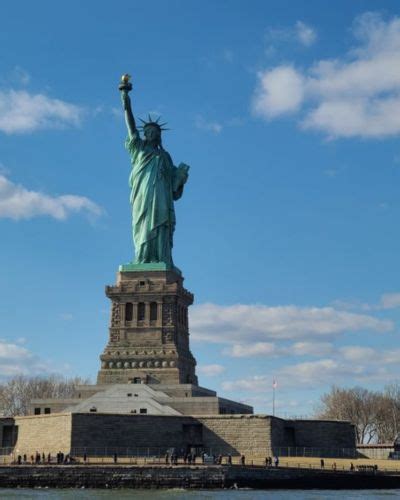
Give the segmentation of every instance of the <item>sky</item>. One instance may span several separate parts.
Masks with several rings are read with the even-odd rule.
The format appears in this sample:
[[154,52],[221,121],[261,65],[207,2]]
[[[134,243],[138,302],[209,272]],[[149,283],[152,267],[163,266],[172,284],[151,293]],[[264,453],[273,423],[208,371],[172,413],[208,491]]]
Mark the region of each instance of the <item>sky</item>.
[[196,297],[190,312],[191,349],[196,358],[200,385],[215,389],[222,396],[252,404],[258,413],[272,413],[272,382],[276,379],[276,415],[311,416],[318,407],[320,396],[335,384],[342,387],[362,386],[376,391],[400,378],[399,194],[400,170],[400,11],[398,1],[299,1],[292,0],[127,2],[120,4],[104,1],[3,1],[0,22],[0,276],[2,287],[0,306],[0,376],[57,374],[96,378],[101,353],[108,339],[109,305],[103,287],[114,283],[118,266],[133,259],[128,180],[130,161],[124,146],[126,131],[117,87],[122,73],[132,74],[133,88],[131,95],[135,117],[161,116],[171,129],[163,134],[163,144],[177,166],[181,161],[191,166],[183,197],[176,204],[177,224],[174,241],[174,260],[185,276],[185,285]]

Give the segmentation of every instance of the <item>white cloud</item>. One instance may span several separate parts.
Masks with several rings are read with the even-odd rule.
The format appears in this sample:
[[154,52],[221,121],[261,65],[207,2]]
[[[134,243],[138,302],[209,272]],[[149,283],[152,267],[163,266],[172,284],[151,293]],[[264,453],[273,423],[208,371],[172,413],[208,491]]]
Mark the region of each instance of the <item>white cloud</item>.
[[400,370],[398,361],[400,356],[400,349],[380,350],[362,346],[347,346],[338,349],[332,353],[332,357],[282,366],[272,373],[247,377],[237,380],[227,380],[222,383],[223,389],[227,391],[241,391],[255,393],[271,391],[272,380],[277,379],[278,389],[300,389],[304,390],[337,384],[355,385],[377,383],[386,384],[400,376]]
[[266,33],[266,41],[268,42],[267,53],[272,55],[276,50],[275,44],[292,42],[299,43],[304,46],[307,47],[311,46],[317,39],[317,35],[315,29],[300,20],[298,20],[293,27],[270,27]]
[[200,365],[197,367],[197,371],[199,374],[211,377],[219,375],[225,371],[225,367],[221,365],[217,364],[211,364],[209,365]]
[[258,85],[252,105],[254,113],[269,119],[285,114],[294,113],[299,109],[304,97],[304,84],[302,75],[291,66],[280,66],[269,71],[259,73],[258,77],[259,79]]
[[240,357],[265,356],[272,355],[276,353],[276,349],[275,344],[268,342],[258,342],[250,344],[235,344],[223,350],[223,354],[233,357]]
[[380,361],[385,364],[398,364],[400,357],[400,350],[398,347],[397,349],[393,349],[384,351],[382,358],[382,360],[376,359],[376,357],[374,357],[374,361],[375,363],[379,363]]
[[13,343],[7,343],[6,341],[0,340],[0,359],[5,359],[12,360],[23,359],[30,356],[29,351],[25,348],[20,346]]
[[291,353],[298,356],[300,355],[307,356],[305,355],[318,356],[325,356],[333,352],[333,345],[328,342],[296,342],[287,349],[287,354]]
[[268,119],[303,109],[301,124],[303,128],[321,131],[331,138],[344,137],[386,137],[400,134],[400,17],[394,17],[386,22],[377,14],[367,13],[356,19],[353,31],[358,45],[340,58],[333,60],[321,60],[304,71],[294,69],[292,65],[282,65],[260,73],[253,106],[254,112]]
[[301,44],[302,44],[307,47],[311,46],[316,40],[317,36],[315,30],[310,26],[301,21],[297,21],[295,26],[297,37]]
[[367,138],[370,137],[381,137],[400,134],[400,97],[375,97],[366,98],[353,97],[353,99],[349,98],[334,99],[321,102],[318,107],[310,112],[303,122],[302,126],[306,129],[313,129],[322,131],[327,133],[330,138],[341,137],[352,137],[359,136]]
[[343,359],[352,362],[368,362],[373,361],[374,358],[376,354],[376,350],[370,347],[358,346],[345,346],[340,349]]
[[235,392],[233,391],[256,392],[266,392],[272,388],[272,378],[265,375],[257,375],[249,377],[232,381],[223,381],[221,386],[224,391]]
[[205,119],[205,118],[201,116],[197,116],[195,122],[195,126],[199,129],[211,132],[215,134],[218,134],[222,131],[223,127],[221,123],[214,121],[209,121]]
[[229,306],[221,306],[209,303],[196,306],[191,310],[191,333],[194,340],[220,343],[241,344],[251,344],[255,342],[268,342],[272,340],[300,340],[304,342],[306,339],[324,337],[334,337],[349,332],[368,330],[378,332],[385,332],[393,329],[392,321],[379,319],[369,315],[337,310],[332,307],[298,307],[294,305],[270,307],[263,305],[247,305],[241,304]]
[[266,356],[272,357],[293,355],[298,356],[323,356],[332,353],[333,349],[333,345],[328,342],[298,342],[285,346],[276,346],[276,344],[269,342],[254,342],[256,343],[242,344],[234,344],[223,349],[222,354],[237,358],[245,357]]
[[388,293],[383,295],[382,295],[381,299],[380,304],[383,309],[390,309],[399,308],[400,306],[400,293]]
[[70,103],[57,99],[51,98],[43,94],[32,94],[24,90],[14,90],[0,91],[0,130],[8,134],[21,133],[28,133],[40,129],[53,128],[57,128],[68,125],[77,126],[81,123],[83,112],[82,108]]
[[368,303],[364,303],[360,301],[356,300],[337,300],[332,303],[334,307],[347,310],[371,311],[375,311],[388,310],[393,309],[400,308],[400,292],[383,293],[378,302],[374,304]]
[[86,197],[68,194],[59,196],[52,196],[40,192],[27,190],[24,186],[16,184],[9,180],[4,175],[0,175],[0,218],[10,218],[16,220],[34,218],[32,217],[47,215],[59,220],[64,220],[72,213],[84,211],[90,216],[99,216],[103,211],[98,205]]
[[26,348],[11,342],[4,340],[0,340],[0,376],[6,377],[18,375],[32,375],[41,374],[49,372],[49,368],[45,362],[41,361],[38,357],[34,355]]

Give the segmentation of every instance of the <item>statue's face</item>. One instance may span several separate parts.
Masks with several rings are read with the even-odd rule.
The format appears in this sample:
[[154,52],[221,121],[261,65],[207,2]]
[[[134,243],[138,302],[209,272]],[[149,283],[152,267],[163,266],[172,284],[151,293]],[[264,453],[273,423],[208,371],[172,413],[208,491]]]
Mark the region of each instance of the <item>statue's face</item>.
[[152,126],[147,126],[144,131],[145,138],[150,142],[157,143],[159,143],[161,138],[161,132],[158,127]]

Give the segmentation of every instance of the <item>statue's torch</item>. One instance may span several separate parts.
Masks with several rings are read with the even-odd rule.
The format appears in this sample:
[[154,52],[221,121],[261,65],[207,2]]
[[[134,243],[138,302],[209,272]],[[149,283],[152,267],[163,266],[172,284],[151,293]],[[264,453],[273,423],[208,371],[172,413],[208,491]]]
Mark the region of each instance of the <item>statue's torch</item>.
[[122,75],[120,84],[119,85],[119,90],[128,92],[132,90],[132,84],[130,81],[131,77],[129,74],[125,74],[123,75]]

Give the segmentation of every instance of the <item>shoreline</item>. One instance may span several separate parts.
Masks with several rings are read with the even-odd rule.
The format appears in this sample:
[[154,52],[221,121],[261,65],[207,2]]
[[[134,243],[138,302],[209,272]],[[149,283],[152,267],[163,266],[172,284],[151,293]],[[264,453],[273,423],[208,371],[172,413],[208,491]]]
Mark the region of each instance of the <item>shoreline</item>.
[[350,489],[393,489],[400,488],[400,473],[376,472],[331,471],[300,468],[270,468],[246,466],[207,465],[185,466],[174,466],[84,465],[15,465],[0,467],[0,488],[58,488],[119,489],[123,488],[138,489],[169,489],[173,488],[194,489],[240,489],[244,488],[259,489],[329,489],[333,490]]

